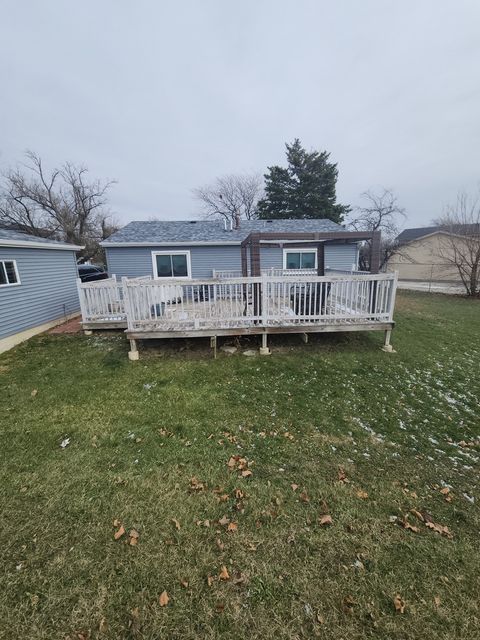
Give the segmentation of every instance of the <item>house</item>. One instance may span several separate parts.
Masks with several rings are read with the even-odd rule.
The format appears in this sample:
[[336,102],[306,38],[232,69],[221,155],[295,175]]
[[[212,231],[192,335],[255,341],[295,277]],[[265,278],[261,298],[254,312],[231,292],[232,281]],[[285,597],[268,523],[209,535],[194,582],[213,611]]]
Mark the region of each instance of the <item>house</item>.
[[[262,338],[261,355],[268,355],[267,336],[276,333],[301,333],[305,342],[311,332],[380,330],[385,332],[384,350],[391,351],[390,335],[394,325],[393,319],[396,285],[396,273],[379,274],[380,232],[349,231],[329,220],[244,220],[231,227],[215,221],[133,222],[101,243],[105,249],[110,279],[92,283],[78,282],[83,327],[87,331],[103,328],[125,328],[131,347],[129,359],[138,360],[137,340],[183,337],[209,337],[215,352],[217,336],[257,334]],[[358,242],[371,241],[370,273],[357,271]]]
[[[210,278],[220,272],[242,275],[242,244],[253,234],[282,234],[286,237],[277,241],[266,240],[260,244],[260,264],[263,271],[272,269],[305,270],[318,271],[318,241],[313,236],[317,233],[331,233],[334,237],[325,245],[323,269],[357,270],[358,266],[358,241],[340,225],[327,219],[290,220],[257,220],[241,221],[237,228],[231,228],[218,221],[194,220],[190,221],[145,221],[131,222],[101,243],[105,250],[109,273],[122,277],[134,277],[151,276],[155,278]],[[295,234],[312,234],[310,239],[295,238]],[[249,273],[251,260],[247,257]]]
[[406,280],[428,282],[447,282],[462,285],[458,270],[447,257],[451,254],[450,240],[452,233],[451,228],[439,226],[429,226],[425,227],[405,229],[397,238],[398,249],[388,261],[387,268],[393,271],[398,271],[399,279]]
[[19,343],[60,323],[78,313],[79,303],[76,283],[77,273],[75,254],[82,247],[33,236],[15,231],[0,228],[0,352],[6,351]]

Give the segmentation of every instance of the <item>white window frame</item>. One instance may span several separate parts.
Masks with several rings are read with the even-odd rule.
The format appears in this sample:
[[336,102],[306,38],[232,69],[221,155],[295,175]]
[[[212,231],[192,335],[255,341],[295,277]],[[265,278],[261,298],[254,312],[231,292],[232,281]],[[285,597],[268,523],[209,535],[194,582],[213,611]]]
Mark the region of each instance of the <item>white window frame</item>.
[[[191,272],[191,255],[189,250],[183,250],[179,251],[151,251],[152,259],[153,278],[161,281],[178,280],[191,280],[192,277]],[[182,276],[162,277],[158,275],[157,266],[156,256],[160,255],[185,255],[187,260],[187,276]]]
[[[16,277],[16,282],[12,283],[0,284],[0,288],[3,288],[17,286],[21,285],[21,282],[19,274],[16,260],[13,259],[3,258],[0,261],[0,262],[3,266],[3,267],[7,276],[6,269],[3,263],[9,262],[13,263]],[[7,278],[8,280],[8,275]]]
[[305,271],[306,269],[302,267],[298,269],[287,269],[287,257],[288,253],[315,253],[315,265],[312,269],[318,270],[318,252],[316,248],[287,248],[289,249],[283,248],[283,270],[294,271]]

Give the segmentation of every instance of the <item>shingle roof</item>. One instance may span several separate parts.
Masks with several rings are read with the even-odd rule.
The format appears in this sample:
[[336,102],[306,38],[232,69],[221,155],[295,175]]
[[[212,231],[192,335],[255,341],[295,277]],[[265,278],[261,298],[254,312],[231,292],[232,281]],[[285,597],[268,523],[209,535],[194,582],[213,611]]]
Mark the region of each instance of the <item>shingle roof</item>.
[[45,248],[49,248],[75,250],[83,248],[76,245],[61,242],[37,236],[34,236],[17,231],[9,229],[0,228],[0,246],[27,246],[31,245],[34,248],[45,246]]
[[153,245],[157,244],[178,243],[240,243],[252,232],[256,231],[275,232],[311,232],[346,231],[342,226],[328,219],[285,219],[283,220],[242,220],[239,229],[225,230],[223,222],[202,220],[184,221],[137,221],[131,222],[101,243],[103,245],[148,243]]
[[408,243],[419,238],[441,230],[442,228],[436,225],[434,226],[423,227],[417,228],[412,228],[403,230],[397,237],[397,241],[402,244]]
[[461,224],[459,225],[439,225],[424,227],[406,229],[399,234],[396,239],[398,243],[403,244],[411,242],[420,238],[437,232],[457,233],[459,234],[472,233],[479,234],[479,224]]

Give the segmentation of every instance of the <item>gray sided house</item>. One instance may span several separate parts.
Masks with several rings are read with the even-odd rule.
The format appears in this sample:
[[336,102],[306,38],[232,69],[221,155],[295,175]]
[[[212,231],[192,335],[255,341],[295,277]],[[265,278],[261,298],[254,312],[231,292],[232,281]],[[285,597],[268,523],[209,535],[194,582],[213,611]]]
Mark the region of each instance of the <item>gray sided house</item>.
[[32,236],[10,230],[0,229],[0,353],[7,350],[22,341],[53,326],[78,313],[79,303],[76,283],[77,271],[75,254],[81,247]]
[[[101,243],[105,249],[109,274],[121,277],[132,277],[151,276],[155,278],[176,278],[197,279],[210,278],[220,271],[231,272],[233,276],[242,274],[242,257],[241,244],[252,234],[307,234],[322,233],[345,234],[345,239],[336,239],[325,244],[324,257],[324,269],[356,270],[358,263],[358,242],[349,240],[347,231],[341,226],[329,220],[318,219],[317,220],[266,220],[242,221],[237,229],[226,228],[221,221],[164,221],[132,222]],[[262,271],[271,269],[312,270],[318,268],[318,241],[288,240],[267,241],[260,244],[260,266]],[[250,266],[251,260],[249,255],[246,260]]]

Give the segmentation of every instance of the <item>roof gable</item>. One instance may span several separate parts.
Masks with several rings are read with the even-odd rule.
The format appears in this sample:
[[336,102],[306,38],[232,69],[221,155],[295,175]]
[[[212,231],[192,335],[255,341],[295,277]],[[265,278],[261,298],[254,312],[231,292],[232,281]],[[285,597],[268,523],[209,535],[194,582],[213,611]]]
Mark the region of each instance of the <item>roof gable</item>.
[[13,230],[0,228],[0,246],[12,247],[40,248],[79,251],[84,247],[37,236],[27,234]]

